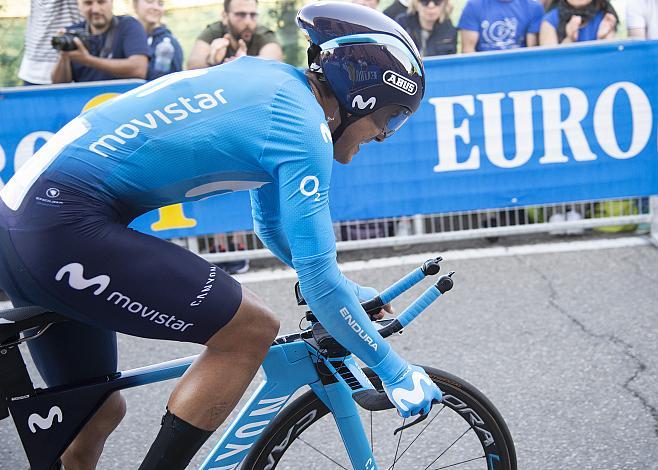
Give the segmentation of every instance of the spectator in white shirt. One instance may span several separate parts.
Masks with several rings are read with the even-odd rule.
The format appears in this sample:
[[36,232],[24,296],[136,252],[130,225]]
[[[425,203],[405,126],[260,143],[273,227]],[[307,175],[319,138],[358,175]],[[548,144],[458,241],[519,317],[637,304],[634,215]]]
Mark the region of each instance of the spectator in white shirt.
[[31,0],[30,13],[25,34],[25,44],[24,53],[18,75],[25,85],[51,84],[51,74],[58,60],[59,54],[51,45],[51,40],[58,30],[82,20],[76,0]]
[[629,38],[648,39],[658,39],[658,0],[628,0],[626,11],[626,20]]

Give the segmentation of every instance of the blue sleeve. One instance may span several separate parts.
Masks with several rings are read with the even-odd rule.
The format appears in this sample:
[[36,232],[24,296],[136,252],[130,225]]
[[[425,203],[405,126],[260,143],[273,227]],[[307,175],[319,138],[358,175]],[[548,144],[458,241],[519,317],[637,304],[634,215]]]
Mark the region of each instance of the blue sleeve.
[[539,33],[541,25],[542,18],[544,14],[543,6],[538,2],[534,0],[530,1],[530,21],[527,33],[534,34]]
[[[255,232],[268,249],[280,260],[288,266],[293,267],[291,251],[285,231],[280,221],[278,186],[274,184],[268,184],[250,191],[253,223]],[[346,277],[349,287],[356,296],[360,302],[370,300],[378,295],[378,291],[374,288],[362,286]]]
[[254,228],[255,233],[265,245],[274,255],[288,266],[293,267],[292,258],[288,240],[280,220],[278,187],[276,183],[271,183],[250,191],[250,195]]
[[261,158],[262,165],[270,173],[278,187],[280,220],[289,242],[293,265],[298,275],[302,292],[309,306],[326,329],[344,346],[371,367],[386,381],[402,373],[406,368],[406,364],[380,335],[360,305],[352,282],[342,275],[336,261],[335,240],[329,208],[328,196],[333,158],[333,144],[322,112],[307,86],[300,81],[293,80],[283,85],[272,103],[272,115],[267,145]]
[[544,21],[553,26],[553,28],[557,29],[558,21],[558,8],[554,8],[544,15],[542,21]]
[[124,57],[128,58],[133,55],[144,55],[151,58],[151,52],[147,42],[147,36],[143,26],[135,19],[127,16],[122,18],[120,25],[120,42]]
[[480,16],[478,10],[478,6],[473,0],[469,0],[464,8],[457,27],[461,29],[478,32],[479,33],[481,29],[480,20]]

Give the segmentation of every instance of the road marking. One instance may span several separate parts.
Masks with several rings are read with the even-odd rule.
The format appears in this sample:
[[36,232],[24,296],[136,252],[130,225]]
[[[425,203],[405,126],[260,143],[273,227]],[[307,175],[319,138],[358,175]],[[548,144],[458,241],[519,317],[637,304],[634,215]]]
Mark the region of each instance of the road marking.
[[[501,247],[482,248],[431,252],[362,261],[353,261],[340,263],[340,268],[343,273],[408,265],[420,265],[425,261],[440,255],[444,260],[449,261],[515,256],[559,253],[645,246],[652,244],[649,237],[638,236],[608,239],[560,242]],[[290,267],[256,271],[235,275],[235,279],[242,283],[249,283],[289,279],[296,279],[297,275]]]

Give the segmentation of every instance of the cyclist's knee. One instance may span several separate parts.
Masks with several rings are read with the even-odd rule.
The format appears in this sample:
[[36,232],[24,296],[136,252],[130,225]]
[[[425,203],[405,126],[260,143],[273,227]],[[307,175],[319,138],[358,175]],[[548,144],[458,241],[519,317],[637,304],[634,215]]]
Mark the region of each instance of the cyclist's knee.
[[232,320],[226,325],[207,342],[206,346],[224,351],[250,349],[248,348],[264,349],[268,348],[279,332],[280,322],[274,313],[267,307],[263,301],[250,291],[243,287],[243,295],[241,304]]
[[119,424],[125,415],[127,410],[125,398],[118,391],[111,394],[83,429],[69,446],[62,456],[62,460],[66,468],[95,468],[102,451],[105,441]]
[[93,431],[98,435],[105,438],[118,426],[126,414],[127,410],[126,400],[119,391],[112,393],[101,407],[90,423],[94,427]]

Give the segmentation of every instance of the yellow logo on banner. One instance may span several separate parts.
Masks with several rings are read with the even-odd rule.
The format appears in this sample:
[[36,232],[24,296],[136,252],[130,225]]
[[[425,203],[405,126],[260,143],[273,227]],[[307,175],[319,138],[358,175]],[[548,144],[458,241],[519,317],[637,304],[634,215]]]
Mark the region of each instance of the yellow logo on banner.
[[88,111],[88,110],[105,102],[115,97],[121,95],[118,93],[103,93],[93,98],[86,103],[83,108],[82,112]]
[[171,229],[186,228],[190,228],[197,225],[196,219],[186,217],[181,203],[159,208],[158,210],[159,214],[159,220],[152,224],[150,228],[154,231],[159,231]]
[[[160,219],[151,225],[151,230],[156,231],[161,231],[171,229],[188,228],[195,227],[197,223],[196,219],[186,217],[183,210],[182,204],[175,204],[158,209]],[[109,100],[120,94],[118,93],[103,93],[93,98],[85,104],[82,110],[84,112]]]

